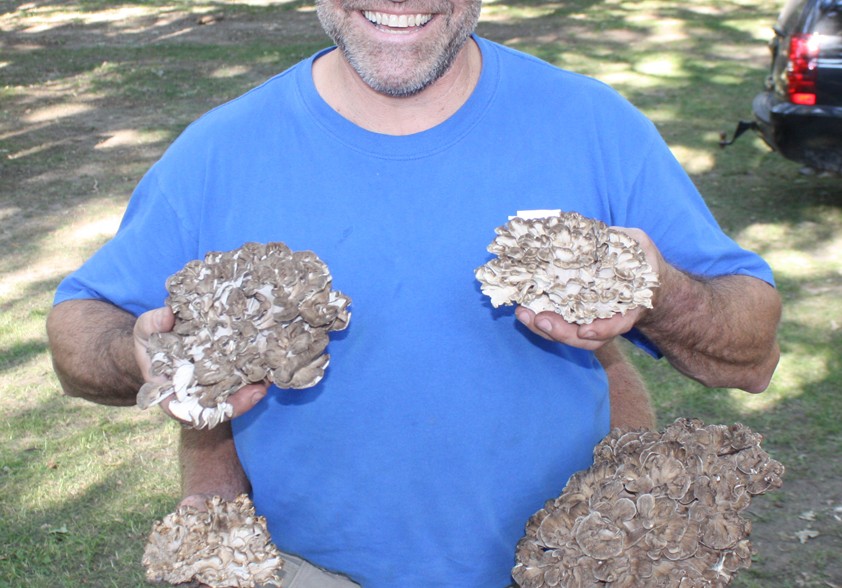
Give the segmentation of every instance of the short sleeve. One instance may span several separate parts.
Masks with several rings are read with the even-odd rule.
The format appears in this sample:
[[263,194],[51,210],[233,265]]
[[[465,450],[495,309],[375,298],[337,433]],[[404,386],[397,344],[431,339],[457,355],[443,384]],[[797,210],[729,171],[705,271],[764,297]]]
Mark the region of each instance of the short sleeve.
[[774,285],[774,278],[770,267],[759,255],[743,248],[724,232],[705,203],[702,196],[660,136],[656,136],[640,170],[632,185],[625,203],[618,203],[612,210],[619,211],[614,220],[615,224],[643,229],[652,239],[668,262],[678,268],[694,275],[709,277],[738,274],[753,276]]
[[[772,270],[766,261],[756,253],[743,248],[722,230],[695,185],[650,122],[651,138],[647,153],[625,199],[612,202],[612,222],[619,226],[641,228],[653,240],[668,263],[695,276],[710,278],[725,275],[743,275],[755,277],[775,286]],[[659,349],[637,329],[632,329],[625,337],[652,356],[661,357]]]
[[194,233],[181,214],[176,212],[157,181],[156,170],[154,165],[138,185],[130,200],[121,224],[115,236],[78,269],[59,284],[54,300],[54,304],[73,299],[93,299],[107,301],[135,315],[163,305],[167,295],[165,284],[166,278],[195,257]]

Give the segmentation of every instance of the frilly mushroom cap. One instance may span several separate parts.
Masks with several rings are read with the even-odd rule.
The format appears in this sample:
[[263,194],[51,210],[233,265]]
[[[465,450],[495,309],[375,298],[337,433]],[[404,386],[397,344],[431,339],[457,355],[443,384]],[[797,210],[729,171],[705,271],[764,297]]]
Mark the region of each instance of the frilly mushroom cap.
[[328,332],[345,329],[350,319],[350,298],[330,288],[332,280],[326,265],[311,251],[293,252],[283,243],[246,243],[241,248],[226,252],[209,252],[202,261],[194,260],[167,280],[168,304],[176,315],[173,332],[155,334],[150,339],[148,349],[153,375],[165,377],[166,383],[146,383],[139,392],[136,400],[139,407],[147,408],[171,396],[169,408],[173,414],[197,428],[213,427],[232,415],[233,408],[226,400],[230,394],[250,383],[269,381],[282,388],[308,388],[321,381],[330,358],[324,353],[329,341]]
[[279,572],[283,564],[280,553],[271,541],[264,517],[256,516],[253,505],[247,495],[242,495],[231,501],[225,501],[218,497],[207,499],[205,512],[185,505],[154,524],[146,546],[142,561],[146,569],[146,577],[149,582],[174,584],[193,583],[205,584],[213,588],[229,587],[250,588],[257,586],[281,586]]
[[587,324],[598,318],[607,318],[640,306],[652,308],[652,289],[659,285],[657,274],[652,269],[638,243],[623,232],[610,228],[600,221],[587,218],[573,211],[555,216],[535,219],[512,218],[507,224],[495,229],[497,236],[487,249],[498,256],[475,270],[475,275],[482,285],[482,292],[490,297],[493,306],[520,304],[536,312],[552,310],[571,323]]
[[780,487],[785,468],[760,448],[761,437],[742,424],[705,426],[697,419],[678,419],[662,432],[614,430],[594,448],[594,465],[573,475],[559,497],[546,503],[527,523],[525,536],[518,543],[513,577],[521,588],[608,586],[619,588],[639,586],[680,586],[719,587],[728,585],[737,571],[751,565],[750,522],[739,516],[749,505],[752,496]]

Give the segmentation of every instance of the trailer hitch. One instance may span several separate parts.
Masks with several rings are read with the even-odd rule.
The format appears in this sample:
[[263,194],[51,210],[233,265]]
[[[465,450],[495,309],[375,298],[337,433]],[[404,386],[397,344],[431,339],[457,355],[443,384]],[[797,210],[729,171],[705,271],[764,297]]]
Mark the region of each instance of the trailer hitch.
[[747,131],[752,130],[758,130],[758,125],[756,121],[740,121],[738,124],[733,137],[731,140],[727,140],[727,135],[724,131],[720,133],[720,137],[719,146],[724,149],[726,147],[733,144],[737,139]]

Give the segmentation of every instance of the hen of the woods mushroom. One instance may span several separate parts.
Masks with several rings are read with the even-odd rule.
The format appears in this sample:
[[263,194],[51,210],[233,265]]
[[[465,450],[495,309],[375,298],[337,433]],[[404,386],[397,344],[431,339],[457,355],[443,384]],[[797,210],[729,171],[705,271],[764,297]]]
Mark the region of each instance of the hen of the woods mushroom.
[[137,394],[137,405],[144,409],[172,396],[168,409],[176,416],[198,428],[213,427],[232,415],[233,408],[226,400],[230,394],[247,384],[267,380],[282,388],[300,389],[313,386],[321,380],[330,357],[324,353],[329,341],[328,331],[344,330],[350,320],[349,297],[331,289],[332,279],[327,267],[312,251],[293,252],[283,243],[246,243],[241,248],[226,252],[209,252],[202,261],[196,259],[168,278],[166,285],[169,295],[166,302],[175,314],[175,327],[171,332],[155,334],[150,339],[148,348],[153,375],[165,377],[164,383],[146,383]]
[[751,564],[750,521],[739,516],[754,496],[781,486],[784,467],[759,447],[762,437],[743,425],[708,425],[696,419],[679,419],[662,432],[613,430],[595,449],[593,466],[572,476],[558,499],[548,501],[527,523],[525,536],[518,543],[513,577],[522,588],[605,586],[617,588],[647,587],[710,588],[728,585],[737,571]]
[[231,501],[225,501],[217,496],[206,501],[206,511],[184,505],[154,525],[146,546],[143,557],[147,580],[153,583],[186,584],[193,585],[197,583],[217,587],[252,588],[256,586],[281,586],[279,572],[283,564],[280,553],[271,542],[264,517],[256,515],[250,499],[244,494]]
[[652,288],[658,287],[658,277],[646,260],[645,255],[637,242],[629,236],[602,223],[573,212],[532,219],[516,217],[495,230],[497,236],[487,249],[498,256],[474,271],[482,286],[482,292],[490,297],[493,306],[520,304],[536,312],[554,311],[570,323],[587,324],[598,318],[607,318],[640,306],[652,308]]

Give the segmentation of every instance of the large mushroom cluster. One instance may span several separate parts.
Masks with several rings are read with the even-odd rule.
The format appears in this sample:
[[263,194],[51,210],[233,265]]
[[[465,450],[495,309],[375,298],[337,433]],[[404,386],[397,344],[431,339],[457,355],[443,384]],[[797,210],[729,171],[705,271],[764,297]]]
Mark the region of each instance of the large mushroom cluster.
[[658,287],[658,277],[647,261],[638,243],[628,235],[597,220],[589,219],[574,211],[532,220],[514,216],[507,224],[495,229],[496,237],[487,249],[497,256],[474,272],[482,286],[482,292],[490,297],[493,306],[520,304],[536,312],[555,311],[570,323],[587,324],[598,318],[607,318],[641,306],[652,308],[653,288]]
[[762,437],[743,425],[705,425],[697,419],[679,419],[662,432],[613,430],[594,450],[594,466],[572,475],[560,497],[547,502],[527,523],[525,536],[518,542],[513,578],[523,588],[606,586],[615,588],[650,587],[710,588],[728,586],[736,571],[751,566],[750,521],[740,516],[754,496],[781,486],[784,467],[759,447]]
[[256,515],[253,505],[247,495],[241,495],[231,502],[217,497],[207,499],[205,511],[184,505],[154,524],[145,549],[143,557],[147,580],[152,583],[187,584],[203,584],[214,587],[253,588],[257,586],[281,586],[279,572],[284,564],[280,553],[271,542],[264,517]]
[[172,332],[154,334],[150,339],[148,349],[153,374],[166,381],[145,383],[137,395],[137,405],[145,409],[171,396],[169,409],[174,415],[198,428],[213,427],[232,415],[233,408],[226,398],[246,384],[267,381],[283,388],[307,388],[320,382],[330,357],[324,353],[329,341],[329,332],[345,329],[350,319],[349,297],[331,289],[332,279],[327,267],[312,251],[292,252],[284,243],[246,243],[235,251],[207,253],[203,261],[193,260],[167,280],[168,304],[176,317]]

